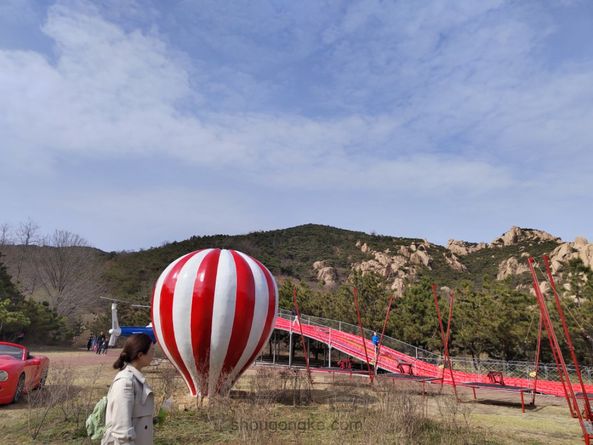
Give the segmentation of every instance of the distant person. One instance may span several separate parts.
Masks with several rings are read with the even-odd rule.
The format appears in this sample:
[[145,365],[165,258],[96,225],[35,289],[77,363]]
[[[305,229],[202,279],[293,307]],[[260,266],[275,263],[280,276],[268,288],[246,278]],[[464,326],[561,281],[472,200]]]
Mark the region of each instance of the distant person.
[[375,357],[377,357],[378,353],[378,349],[380,341],[380,337],[377,334],[377,332],[373,332],[373,337],[372,335],[371,340],[374,346],[375,350]]
[[102,344],[101,351],[102,354],[106,354],[107,353],[108,345],[108,341],[109,340],[105,339]]
[[291,311],[292,324],[298,324],[298,317],[296,312],[293,308]]
[[153,437],[154,395],[141,370],[150,364],[154,356],[154,344],[147,334],[134,334],[127,339],[120,355],[113,365],[114,369],[120,370],[114,379],[107,396],[107,407],[105,417],[105,423],[106,429],[100,445],[117,445],[122,444],[153,445]]
[[87,344],[87,351],[90,351],[93,345],[94,341],[94,336],[92,333],[89,337]]
[[101,332],[97,339],[97,343],[96,354],[100,354],[101,352],[102,346],[105,339],[106,338],[103,332]]

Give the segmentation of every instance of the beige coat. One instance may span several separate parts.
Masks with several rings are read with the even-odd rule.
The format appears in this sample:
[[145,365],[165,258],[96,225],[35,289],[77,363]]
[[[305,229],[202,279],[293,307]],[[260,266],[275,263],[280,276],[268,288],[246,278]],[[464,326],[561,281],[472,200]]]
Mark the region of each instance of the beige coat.
[[154,397],[153,392],[140,371],[128,364],[125,368],[116,375],[108,393],[108,400],[106,414],[106,430],[100,445],[153,445],[153,429]]

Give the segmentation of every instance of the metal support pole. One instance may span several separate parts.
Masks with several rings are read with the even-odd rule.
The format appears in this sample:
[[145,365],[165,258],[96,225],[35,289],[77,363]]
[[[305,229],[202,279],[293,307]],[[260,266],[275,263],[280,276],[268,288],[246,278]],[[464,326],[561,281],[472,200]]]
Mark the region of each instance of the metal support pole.
[[369,360],[365,337],[364,336],[364,331],[362,325],[359,306],[358,303],[358,292],[356,287],[353,291],[354,295],[354,300],[357,313],[358,323],[359,325],[361,338],[364,349],[367,366],[370,382],[373,383],[374,378],[374,374],[371,370]]
[[458,401],[460,400],[457,393],[452,364],[449,355],[448,346],[450,331],[450,327],[453,313],[454,293],[451,291],[449,309],[449,314],[446,334],[444,329],[439,306],[436,284],[432,284],[432,291],[440,329],[443,346],[443,369],[441,383],[441,389],[442,389],[446,367],[448,366],[456,399]]
[[293,341],[292,336],[293,338],[292,330],[292,326],[291,324],[291,329],[289,335],[289,362],[288,366],[291,367],[292,365],[292,358],[293,354],[292,353],[293,345]]
[[380,340],[377,348],[377,352],[375,360],[375,375],[377,374],[379,366],[381,348],[383,341],[386,327],[389,317],[391,309],[391,306],[394,298],[394,294],[389,299],[383,326],[382,329]]
[[[540,310],[548,335],[552,347],[556,350],[560,365],[560,372],[566,383],[565,391],[568,390],[566,396],[570,407],[570,401],[572,401],[582,430],[585,441],[588,444],[590,440],[590,435],[588,431],[588,426],[590,426],[590,421],[588,417],[586,426],[571,383],[569,374],[557,338],[547,307],[545,299],[541,291],[534,266],[534,260],[531,256],[528,260],[529,266],[533,281],[536,297]],[[586,416],[590,413],[585,409]]]
[[308,379],[311,384],[312,382],[312,378],[310,369],[309,364],[308,349],[305,345],[304,337],[302,325],[302,320],[301,320],[299,307],[297,301],[297,291],[295,286],[293,289],[293,302],[296,310],[297,320],[301,336],[301,342],[303,349],[305,360]]
[[586,389],[583,381],[578,360],[574,348],[572,340],[566,321],[565,315],[561,305],[559,296],[557,292],[555,283],[551,271],[548,256],[543,257],[549,282],[553,292],[554,300],[561,322],[566,342],[569,348],[570,355],[574,365],[576,374],[582,391],[584,400],[585,416],[588,420],[592,420],[593,418],[590,404]]
[[329,339],[328,358],[328,368],[331,368],[331,356],[332,344],[331,340],[332,340],[331,336],[332,330],[333,329],[329,328]]
[[[575,418],[579,417],[576,411],[580,411],[577,403],[576,407],[571,399],[567,385],[570,385],[570,380],[566,381],[562,368],[561,360],[559,356],[559,346],[555,341],[555,336],[550,333],[548,321],[545,317],[547,312],[547,316],[549,319],[549,315],[545,301],[542,293],[543,307],[540,303],[538,293],[541,294],[541,291],[533,263],[534,263],[533,258],[529,258],[528,261],[533,282],[534,289],[536,296],[536,300],[539,306],[541,316],[544,323],[544,327],[548,333],[547,335],[553,357],[556,364],[556,371],[563,388],[565,394],[565,398],[572,417]],[[546,379],[549,379],[547,365],[546,367]]]
[[537,382],[539,370],[539,364],[541,348],[541,338],[543,326],[543,320],[540,312],[537,344],[535,362],[535,371],[533,391],[531,405],[535,405],[535,401],[537,388]]

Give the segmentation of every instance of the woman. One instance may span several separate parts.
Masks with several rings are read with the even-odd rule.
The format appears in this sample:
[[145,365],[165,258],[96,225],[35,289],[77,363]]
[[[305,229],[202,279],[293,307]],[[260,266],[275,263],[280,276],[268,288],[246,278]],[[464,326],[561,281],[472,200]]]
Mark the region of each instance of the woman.
[[134,334],[128,338],[120,355],[113,365],[114,369],[121,370],[115,377],[107,396],[108,401],[105,420],[106,430],[100,445],[110,445],[131,444],[140,445],[153,444],[153,430],[154,396],[141,371],[146,366],[150,364],[154,356],[154,344],[147,334]]

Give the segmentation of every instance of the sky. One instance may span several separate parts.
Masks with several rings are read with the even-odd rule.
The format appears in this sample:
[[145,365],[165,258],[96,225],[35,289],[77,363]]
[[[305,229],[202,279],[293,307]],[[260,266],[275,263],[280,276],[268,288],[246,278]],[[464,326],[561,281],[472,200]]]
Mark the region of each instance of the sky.
[[378,234],[423,238],[442,245],[449,239],[491,241],[513,226],[543,229],[569,242],[577,236],[593,237],[593,1],[532,0],[321,1],[119,0],[85,1],[1,0],[0,13],[0,222],[15,228],[23,221],[34,221],[45,233],[58,229],[76,233],[101,250],[137,250],[196,235],[237,234],[315,223]]

